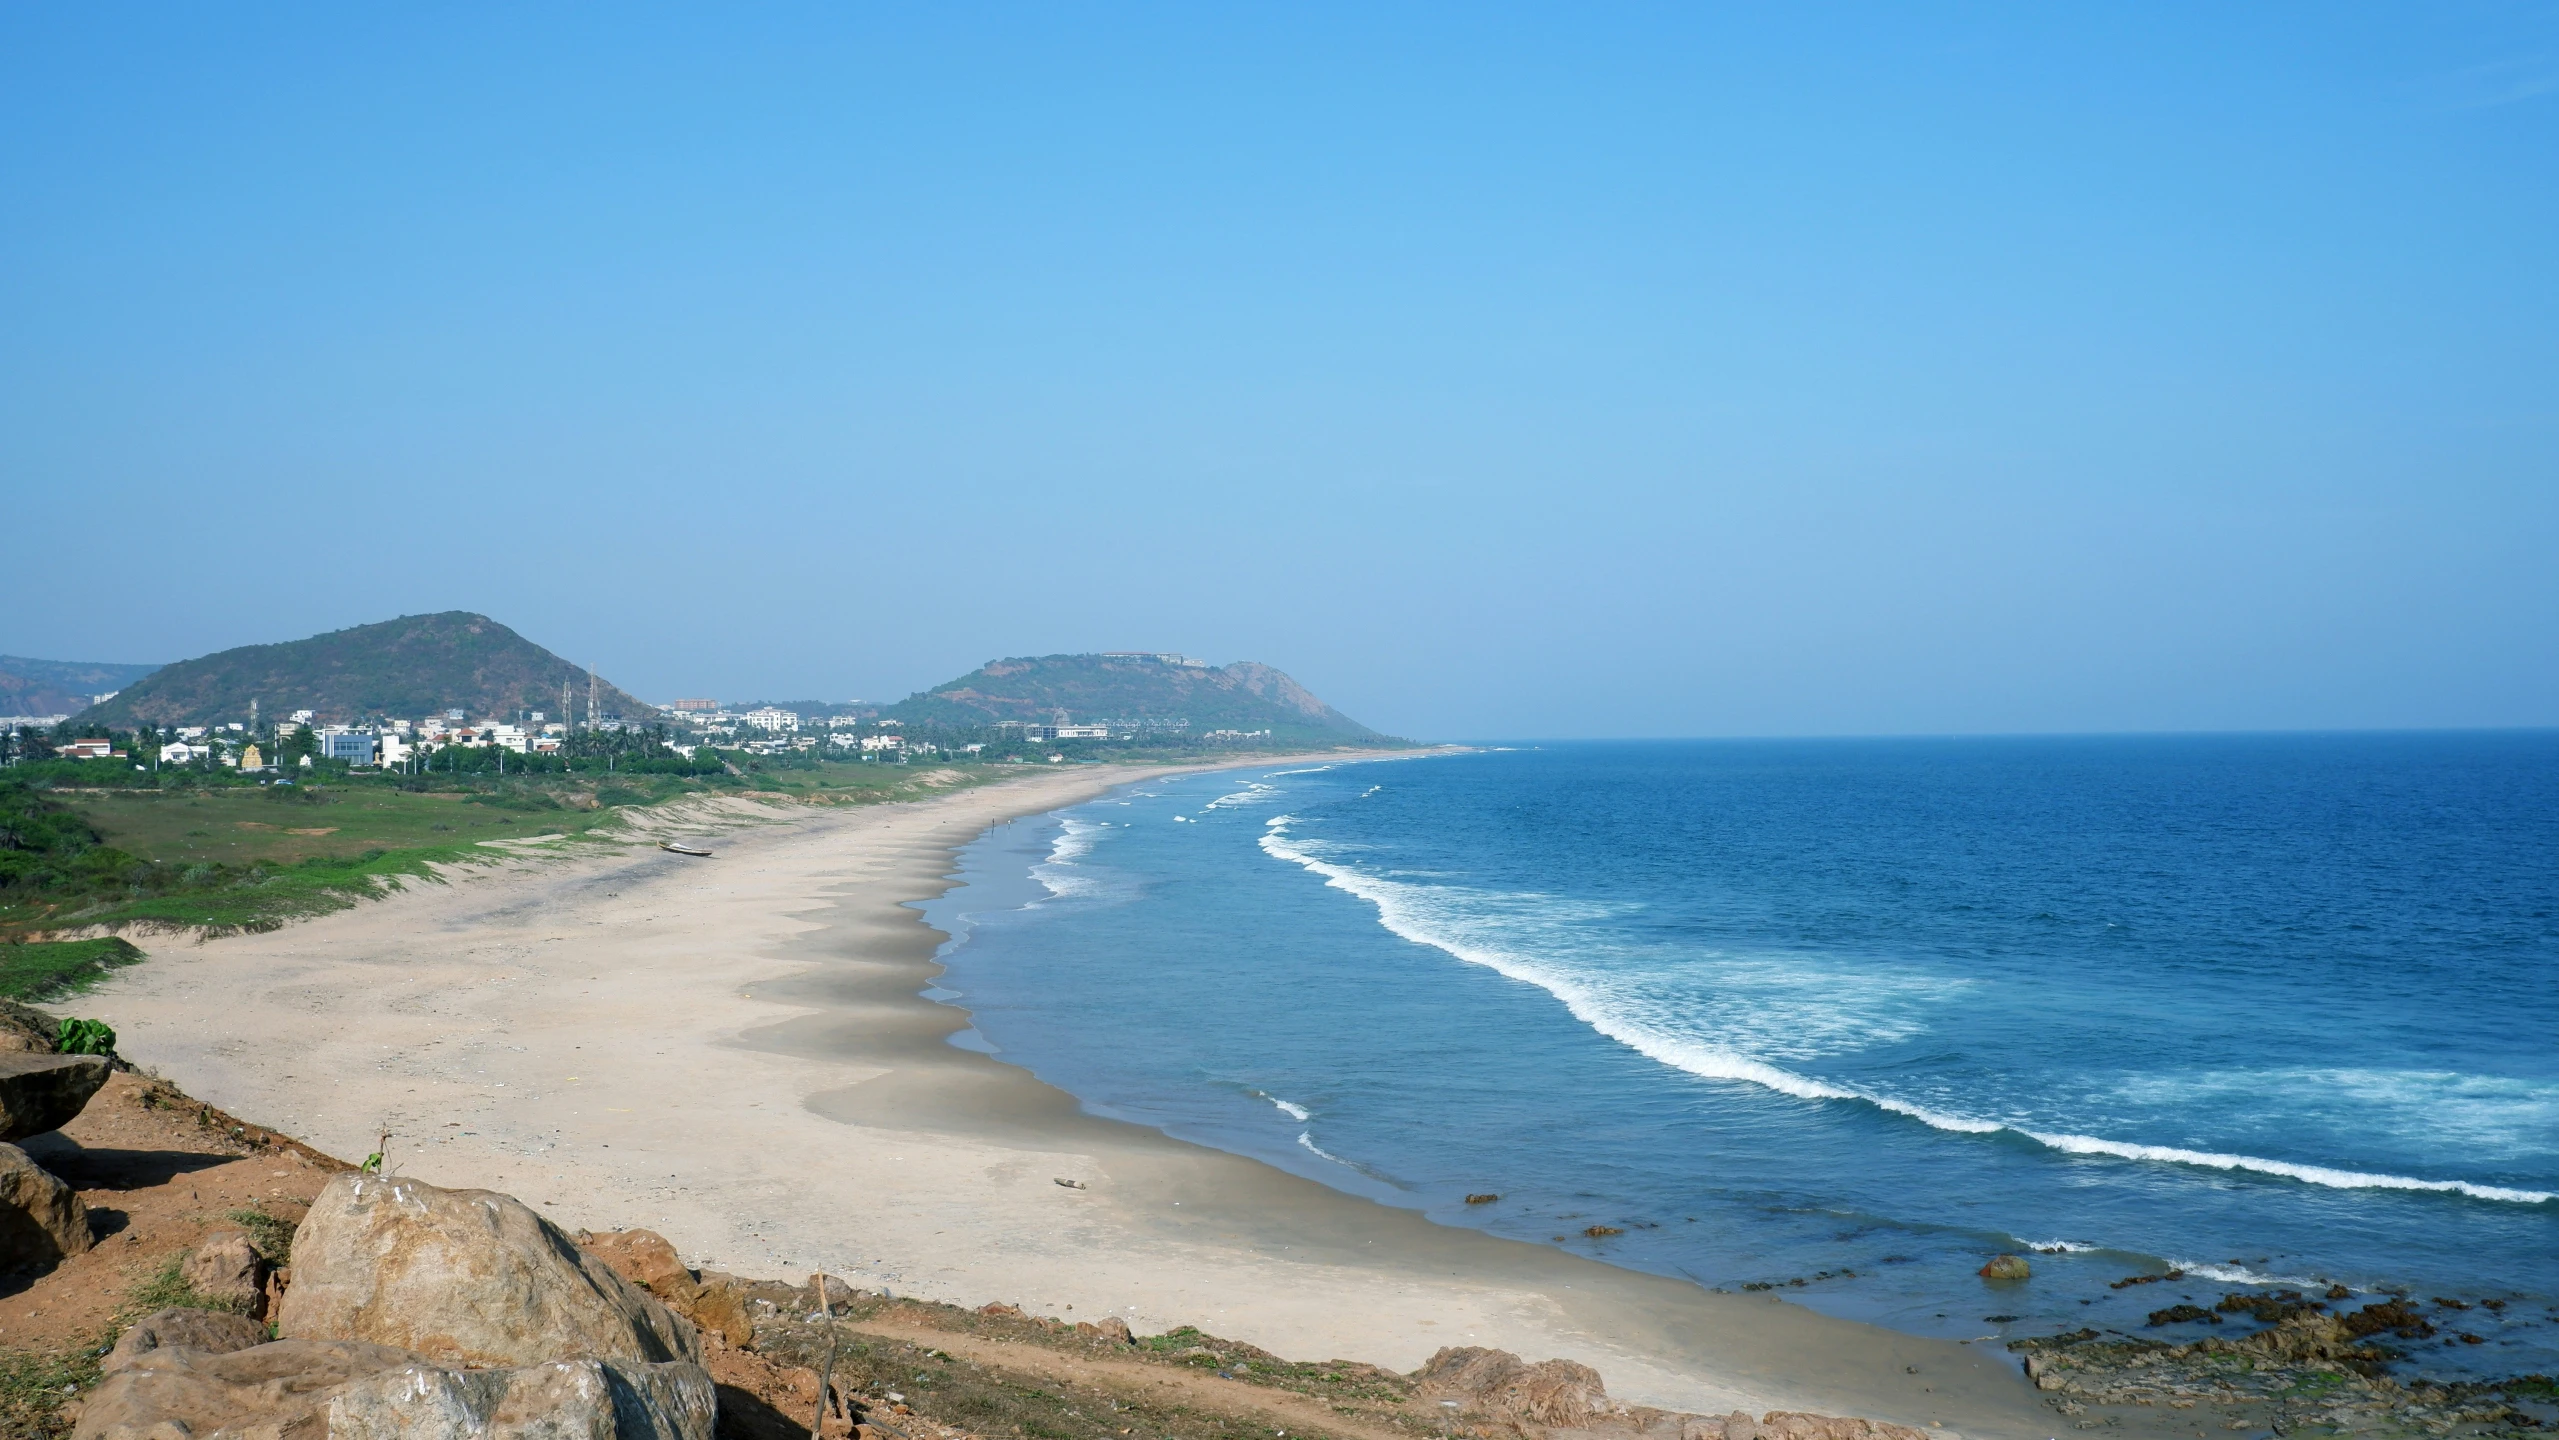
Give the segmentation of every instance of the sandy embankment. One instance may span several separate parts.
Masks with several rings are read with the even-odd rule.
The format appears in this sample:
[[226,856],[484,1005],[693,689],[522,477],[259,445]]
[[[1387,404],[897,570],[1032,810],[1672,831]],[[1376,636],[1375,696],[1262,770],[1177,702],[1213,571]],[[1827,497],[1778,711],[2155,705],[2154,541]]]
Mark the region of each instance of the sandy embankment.
[[715,860],[689,860],[643,846],[604,849],[428,886],[270,934],[150,945],[151,963],[124,972],[82,1006],[118,1027],[126,1053],[207,1100],[344,1156],[364,1155],[387,1129],[394,1169],[434,1182],[511,1191],[567,1227],[659,1229],[693,1262],[747,1275],[799,1276],[822,1268],[874,1287],[968,1304],[1003,1298],[1044,1314],[1120,1312],[1141,1332],[1187,1322],[1294,1357],[1361,1359],[1409,1370],[1442,1344],[1478,1344],[1593,1364],[1617,1397],[1691,1411],[1805,1409],[1997,1436],[2048,1436],[2056,1421],[1999,1356],[1822,1317],[1770,1297],[1724,1295],[1426,1221],[1243,1160],[1090,1115],[1025,1072],[944,1043],[966,1016],[919,998],[939,939],[907,904],[945,889],[953,851],[1001,821],[1078,802],[1154,770],[1084,766],[895,806],[813,811],[730,804]]

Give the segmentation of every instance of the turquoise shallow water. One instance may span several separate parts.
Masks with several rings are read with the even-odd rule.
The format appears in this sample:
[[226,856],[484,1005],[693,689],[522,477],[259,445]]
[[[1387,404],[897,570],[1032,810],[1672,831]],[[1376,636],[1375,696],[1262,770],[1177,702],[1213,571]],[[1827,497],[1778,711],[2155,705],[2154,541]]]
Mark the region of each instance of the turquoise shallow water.
[[[2559,1368],[2559,734],[1551,745],[1387,762],[1172,778],[991,834],[964,855],[964,886],[930,908],[953,933],[942,997],[974,1013],[965,1037],[1113,1115],[1252,1156],[1382,1202],[1719,1288],[1774,1284],[1814,1307],[1935,1335],[2029,1334],[2092,1323],[2150,1335],[2149,1310],[2256,1286],[2402,1287],[2465,1302],[2408,1364],[2454,1374]],[[1991,1288],[1972,1271],[2002,1250],[2034,1250],[2035,1279]],[[2107,1282],[2172,1265],[2184,1280],[2115,1290]]]

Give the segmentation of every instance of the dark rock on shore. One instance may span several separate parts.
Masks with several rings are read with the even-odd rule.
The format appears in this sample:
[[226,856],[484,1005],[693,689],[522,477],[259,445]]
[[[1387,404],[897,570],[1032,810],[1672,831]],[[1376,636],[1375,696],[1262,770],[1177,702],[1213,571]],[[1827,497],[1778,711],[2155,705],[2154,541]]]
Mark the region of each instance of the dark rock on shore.
[[0,1054],[0,1141],[14,1141],[57,1129],[75,1118],[104,1084],[110,1072],[110,1062],[99,1056],[19,1052]]
[[0,1144],[0,1271],[47,1271],[69,1256],[86,1252],[95,1243],[87,1206],[68,1185],[36,1164],[24,1151],[13,1145]]

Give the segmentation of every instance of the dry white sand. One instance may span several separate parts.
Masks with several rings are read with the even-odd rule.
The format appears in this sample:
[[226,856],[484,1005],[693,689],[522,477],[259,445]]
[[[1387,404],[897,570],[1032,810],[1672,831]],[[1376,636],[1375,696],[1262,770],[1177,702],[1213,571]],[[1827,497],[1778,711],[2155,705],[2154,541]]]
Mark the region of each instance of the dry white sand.
[[1724,1295],[1430,1222],[1234,1157],[1091,1116],[1025,1072],[945,1043],[965,1013],[919,999],[939,939],[906,904],[944,890],[953,850],[1002,820],[1073,804],[1153,769],[1056,769],[916,803],[839,810],[729,802],[641,823],[715,837],[716,859],[688,860],[645,844],[554,846],[565,854],[458,876],[276,932],[198,943],[167,939],[82,1005],[117,1026],[126,1054],[209,1101],[343,1156],[364,1156],[387,1129],[392,1168],[441,1185],[490,1187],[519,1195],[568,1228],[655,1228],[699,1267],[794,1278],[821,1268],[874,1288],[972,1305],[999,1299],[1078,1319],[1116,1310],[1142,1333],[1187,1323],[1297,1358],[1354,1358],[1410,1370],[1441,1345],[1475,1344],[1593,1364],[1620,1398],[1693,1411],[1804,1409],[1998,1436],[2047,1436],[2056,1422],[2000,1355],[1825,1318],[1770,1297]]

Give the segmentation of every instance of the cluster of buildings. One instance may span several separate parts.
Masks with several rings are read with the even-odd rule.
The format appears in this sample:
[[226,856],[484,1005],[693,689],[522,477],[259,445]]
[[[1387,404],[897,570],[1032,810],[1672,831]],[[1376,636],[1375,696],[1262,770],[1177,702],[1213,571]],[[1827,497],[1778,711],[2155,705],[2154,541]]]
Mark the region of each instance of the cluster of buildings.
[[[419,721],[391,720],[364,726],[319,723],[313,710],[294,710],[289,718],[263,727],[256,721],[166,728],[149,737],[159,741],[153,756],[160,767],[206,765],[254,771],[273,768],[272,756],[288,749],[307,731],[314,742],[300,763],[306,766],[314,759],[340,761],[359,766],[396,766],[448,746],[495,747],[530,756],[557,752],[567,744],[569,725],[548,720],[544,712],[527,712],[515,721],[471,720],[463,709],[451,709]],[[103,740],[77,740],[55,744],[55,755],[66,758],[130,758]]]

